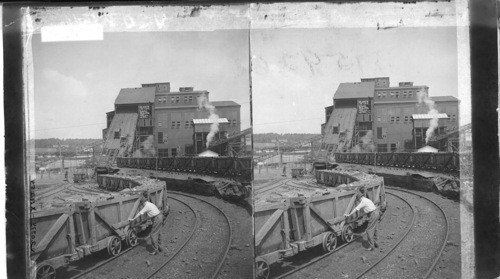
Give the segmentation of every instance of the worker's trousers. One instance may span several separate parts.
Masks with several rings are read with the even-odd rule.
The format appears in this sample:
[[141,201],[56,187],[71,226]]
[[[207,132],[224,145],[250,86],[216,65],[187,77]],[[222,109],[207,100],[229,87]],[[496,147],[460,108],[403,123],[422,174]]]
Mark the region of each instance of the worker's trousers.
[[161,245],[161,229],[163,221],[163,216],[161,213],[156,216],[152,218],[152,228],[150,236],[151,246],[152,250],[154,251],[158,251],[158,247],[162,246]]
[[376,248],[374,247],[377,242],[377,233],[378,225],[380,217],[380,212],[378,208],[370,213],[369,214],[369,218],[368,225],[366,230],[367,240],[368,243],[371,248]]

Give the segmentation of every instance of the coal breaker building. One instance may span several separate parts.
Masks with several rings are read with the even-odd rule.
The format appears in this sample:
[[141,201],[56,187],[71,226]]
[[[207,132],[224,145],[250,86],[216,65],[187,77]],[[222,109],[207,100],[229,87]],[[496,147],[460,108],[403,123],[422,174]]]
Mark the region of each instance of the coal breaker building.
[[424,85],[415,85],[411,82],[400,82],[398,87],[390,87],[389,77],[361,79],[361,82],[341,83],[335,93],[333,99],[333,105],[325,108],[325,122],[322,126],[323,144],[328,146],[329,152],[395,152],[414,151],[426,145],[433,145],[441,151],[455,151],[458,147],[458,138],[448,138],[444,141],[437,139],[458,130],[458,110],[459,100],[452,96],[428,96],[429,87]]
[[169,82],[145,84],[138,88],[125,88],[121,89],[114,103],[115,110],[107,113],[107,127],[103,130],[104,150],[110,158],[123,157],[169,157],[195,155],[209,149],[221,155],[228,155],[230,145],[234,148],[245,144],[240,138],[236,138],[236,143],[228,141],[232,135],[240,133],[240,105],[232,101],[209,101],[209,92],[205,90],[196,90],[192,87],[182,87],[177,91],[172,91]]

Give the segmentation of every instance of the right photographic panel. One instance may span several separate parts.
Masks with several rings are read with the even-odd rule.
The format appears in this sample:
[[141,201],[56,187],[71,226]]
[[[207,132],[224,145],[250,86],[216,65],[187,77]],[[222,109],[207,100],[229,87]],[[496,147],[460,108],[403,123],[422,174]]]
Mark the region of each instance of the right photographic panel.
[[467,8],[464,1],[441,3],[382,3],[332,4],[324,3],[252,4],[250,41],[253,118],[254,179],[253,183],[255,278],[472,278],[474,267],[473,220],[472,216],[470,68]]

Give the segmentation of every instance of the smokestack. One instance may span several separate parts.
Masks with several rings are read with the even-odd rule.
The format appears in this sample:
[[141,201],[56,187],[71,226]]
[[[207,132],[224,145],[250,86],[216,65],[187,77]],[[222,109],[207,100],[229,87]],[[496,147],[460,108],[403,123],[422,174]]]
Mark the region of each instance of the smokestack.
[[433,134],[435,130],[438,126],[438,115],[439,113],[437,109],[435,109],[435,102],[433,101],[429,98],[427,93],[423,90],[419,90],[417,93],[419,104],[424,103],[426,104],[429,110],[428,113],[432,117],[429,122],[429,127],[426,132],[426,142],[427,144],[430,138]]
[[210,143],[213,139],[215,135],[219,130],[219,125],[218,121],[219,117],[214,106],[209,103],[207,96],[204,92],[198,99],[198,105],[200,110],[202,109],[206,109],[209,113],[209,119],[213,120],[213,122],[210,126],[210,131],[208,135],[207,134],[207,139],[206,148],[208,149]]

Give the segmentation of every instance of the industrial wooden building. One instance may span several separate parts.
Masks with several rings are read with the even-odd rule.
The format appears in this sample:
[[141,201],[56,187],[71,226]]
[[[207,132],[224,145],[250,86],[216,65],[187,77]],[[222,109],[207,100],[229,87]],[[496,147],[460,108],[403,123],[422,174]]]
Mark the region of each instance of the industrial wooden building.
[[[121,89],[114,103],[115,110],[107,113],[107,127],[103,130],[104,148],[111,160],[117,157],[170,157],[195,155],[209,149],[221,155],[227,155],[229,142],[209,146],[206,139],[213,130],[212,141],[219,142],[239,133],[241,128],[240,111],[241,106],[233,101],[210,101],[210,92],[203,90],[196,90],[192,87],[182,87],[177,91],[171,90],[169,82],[145,84],[137,88],[125,88]],[[240,141],[243,145],[245,141]]]
[[[395,87],[390,86],[389,77],[363,79],[359,82],[341,83],[334,94],[333,105],[325,108],[325,122],[322,126],[322,133],[325,137],[325,144],[331,146],[330,152],[395,152],[414,151],[428,144],[434,143],[433,138],[458,130],[459,111],[458,113],[459,100],[452,96],[429,96],[429,87],[424,85],[413,85],[413,82],[401,82]],[[441,143],[436,147],[443,151],[451,151],[458,146],[458,140],[449,137],[446,143]],[[432,133],[426,131],[433,125]]]

